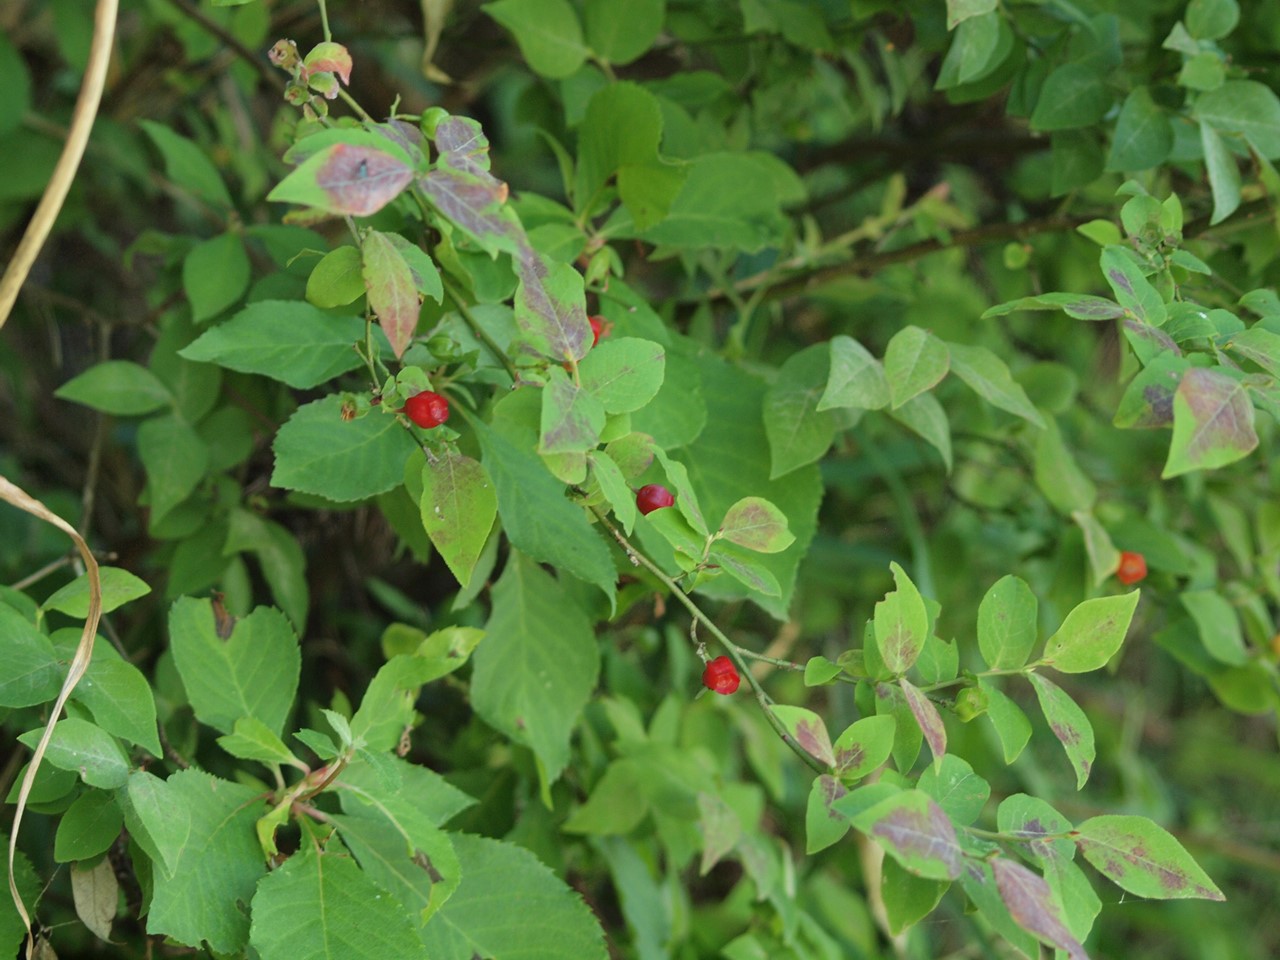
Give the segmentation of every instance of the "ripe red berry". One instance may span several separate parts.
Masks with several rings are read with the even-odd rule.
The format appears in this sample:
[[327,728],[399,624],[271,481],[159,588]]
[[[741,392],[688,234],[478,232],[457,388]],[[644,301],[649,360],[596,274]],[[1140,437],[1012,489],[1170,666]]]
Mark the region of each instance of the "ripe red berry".
[[1144,579],[1147,575],[1147,566],[1144,556],[1137,552],[1123,551],[1120,556],[1119,564],[1116,574],[1118,580],[1125,585],[1130,585]]
[[603,316],[589,316],[589,322],[593,338],[593,346],[597,344],[604,330],[605,322]]
[[720,656],[713,659],[706,664],[702,677],[704,686],[720,695],[731,695],[740,687],[740,675],[730,658],[726,656]]
[[671,492],[663,486],[658,484],[650,484],[640,488],[636,495],[636,504],[641,514],[646,515],[656,510],[673,506],[675,499]]
[[403,410],[414,423],[425,429],[431,429],[447,421],[449,414],[449,405],[446,397],[431,391],[423,391],[407,399],[405,406]]

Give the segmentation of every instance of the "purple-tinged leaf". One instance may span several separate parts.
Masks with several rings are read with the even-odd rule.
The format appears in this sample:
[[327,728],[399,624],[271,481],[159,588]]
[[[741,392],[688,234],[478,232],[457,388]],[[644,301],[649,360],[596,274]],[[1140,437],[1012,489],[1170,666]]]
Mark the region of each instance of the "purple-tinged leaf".
[[1092,818],[1080,824],[1075,834],[1075,841],[1085,858],[1099,871],[1123,889],[1138,896],[1159,899],[1194,898],[1223,901],[1225,896],[1174,836],[1143,816],[1105,815]]
[[1138,319],[1151,326],[1161,326],[1167,318],[1167,308],[1160,294],[1145,276],[1128,249],[1118,245],[1105,247],[1101,254],[1100,263],[1102,270],[1120,305],[1129,309]]
[[401,357],[409,345],[416,330],[420,312],[418,294],[410,267],[388,235],[372,230],[366,233],[362,241],[362,270],[369,306],[377,316],[397,358]]
[[530,251],[520,259],[517,268],[520,278],[515,297],[515,320],[522,330],[531,337],[537,349],[556,361],[581,360],[591,347],[592,335],[585,308],[584,282],[582,276],[572,265],[563,263],[547,263]]
[[789,531],[787,519],[777,507],[766,499],[752,496],[744,498],[733,504],[726,513],[719,532],[726,539],[748,549],[765,553],[775,553],[787,549],[796,539]]
[[1170,427],[1173,422],[1174,396],[1184,374],[1190,367],[1189,360],[1172,353],[1159,353],[1131,381],[1122,397],[1113,420],[1115,426],[1128,429],[1156,429]]
[[345,86],[350,84],[350,75],[353,65],[352,57],[346,47],[336,42],[323,42],[316,45],[306,56],[303,62],[307,78],[316,73],[327,72],[336,74]]
[[1122,323],[1122,329],[1135,354],[1144,365],[1148,364],[1164,353],[1170,353],[1176,356],[1182,356],[1182,350],[1172,338],[1161,329],[1127,317]]
[[1056,684],[1037,673],[1031,673],[1026,675],[1034,688],[1042,710],[1053,733],[1061,743],[1077,776],[1077,789],[1081,789],[1089,777],[1096,754],[1093,728],[1087,717],[1078,705]]
[[1072,823],[1046,801],[1024,794],[1014,794],[1004,799],[997,809],[997,825],[1000,833],[1024,842],[1030,857],[1045,867],[1054,856],[1069,860],[1074,856],[1074,845],[1068,837],[1073,828]]
[[1073,318],[1094,321],[1117,319],[1125,315],[1125,308],[1114,302],[1101,297],[1063,293],[1049,293],[1036,296],[1022,298],[992,307],[982,315],[982,320],[1006,315],[1021,310],[1062,310]]
[[1038,939],[1055,948],[1066,951],[1071,960],[1089,960],[1083,947],[1066,926],[1061,918],[1061,907],[1044,879],[1023,865],[1003,857],[995,857],[990,862],[1000,896],[1015,922]]
[[605,425],[606,415],[603,407],[596,398],[571,380],[560,367],[551,367],[548,372],[548,382],[543,391],[541,409],[539,454],[584,453],[594,450],[598,445],[601,431]]
[[436,127],[434,141],[440,156],[440,162],[448,167],[483,178],[488,176],[490,167],[489,152],[489,143],[479,123],[471,118],[451,116],[439,123]]
[[896,721],[892,715],[864,717],[847,727],[834,744],[835,767],[837,774],[848,780],[858,779],[870,773],[882,765],[889,757],[893,749]]
[[991,788],[987,781],[977,775],[969,763],[953,754],[947,754],[937,766],[924,769],[917,782],[917,788],[934,799],[955,824],[967,827],[977,821],[990,797]]
[[506,184],[490,177],[486,179],[454,169],[436,168],[417,180],[419,185],[440,214],[475,240],[491,256],[502,251],[521,257],[526,249],[522,227],[512,211],[504,205],[508,195]]
[[935,767],[940,764],[946,752],[947,736],[943,721],[936,708],[925,694],[903,677],[898,682],[910,710],[921,730],[934,758]]
[[270,192],[268,200],[303,204],[337,215],[368,216],[376,212],[397,197],[413,178],[411,166],[401,157],[367,146],[335,143],[310,156]]
[[1211,369],[1193,368],[1185,374],[1174,396],[1173,436],[1167,461],[1162,474],[1165,479],[1199,469],[1212,469],[1229,464],[1246,456],[1259,445],[1254,426],[1254,408],[1246,388],[1228,375]]
[[846,816],[832,807],[834,803],[848,794],[847,788],[835,777],[823,774],[813,781],[806,809],[806,854],[812,854],[832,845],[843,837],[850,827],[850,822]]
[[875,840],[910,873],[935,880],[954,880],[961,875],[963,855],[952,822],[932,798],[918,790],[906,790],[876,804],[853,817],[855,827]]
[[793,706],[772,706],[771,711],[780,720],[787,732],[803,750],[827,767],[835,767],[836,761],[831,742],[825,723],[820,716],[810,710]]
[[1225,344],[1225,348],[1233,353],[1252,361],[1274,377],[1280,377],[1280,335],[1260,326],[1255,326],[1230,337]]
[[372,127],[373,133],[394,145],[413,161],[415,168],[421,169],[426,167],[426,159],[423,150],[421,132],[417,127],[403,121],[392,119]]
[[874,635],[881,659],[893,675],[900,676],[912,666],[922,651],[928,632],[928,617],[923,599],[915,585],[899,565],[891,563],[891,568],[898,588],[874,606]]
[[1023,957],[1038,957],[1041,952],[1037,941],[1014,921],[1000,895],[989,862],[970,859],[965,863],[961,878],[964,891],[978,911],[1004,939],[1017,948]]

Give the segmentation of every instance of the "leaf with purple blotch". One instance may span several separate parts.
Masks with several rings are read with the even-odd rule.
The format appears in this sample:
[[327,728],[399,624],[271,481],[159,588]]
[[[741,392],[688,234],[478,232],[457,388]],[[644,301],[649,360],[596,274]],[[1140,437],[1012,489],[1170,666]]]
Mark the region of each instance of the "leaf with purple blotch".
[[489,152],[489,142],[480,124],[471,118],[451,116],[440,122],[436,127],[434,141],[440,156],[438,162],[450,168],[482,177],[488,175],[490,167]]
[[917,723],[920,727],[933,755],[935,768],[940,764],[946,752],[947,738],[946,730],[939,712],[926,695],[905,678],[900,678],[898,683],[901,688],[908,706]]
[[1167,308],[1163,298],[1143,273],[1130,251],[1119,245],[1103,248],[1100,259],[1100,266],[1120,305],[1127,308],[1141,320],[1152,326],[1161,326],[1167,318]]
[[852,817],[856,828],[876,841],[910,873],[931,879],[953,880],[959,877],[962,869],[963,854],[953,824],[938,804],[926,794],[918,790],[905,790],[886,799]]
[[874,638],[882,661],[892,674],[897,676],[906,672],[921,654],[928,631],[928,614],[922,597],[914,584],[898,564],[890,563],[897,588],[874,606]]
[[811,855],[830,846],[842,838],[851,826],[848,818],[833,807],[835,802],[848,794],[847,788],[835,777],[825,774],[816,778],[813,782],[808,800],[806,814],[806,854]]
[[988,319],[1005,315],[1022,310],[1061,310],[1073,318],[1094,321],[1117,319],[1127,314],[1125,308],[1113,301],[1096,296],[1066,293],[1047,293],[1039,295],[1021,298],[994,306],[983,313],[981,319]]
[[458,170],[438,167],[419,179],[418,183],[432,204],[444,218],[467,234],[492,256],[503,251],[518,256],[527,248],[522,227],[512,211],[504,205],[509,192],[506,184],[490,177],[486,179]]
[[836,761],[828,731],[824,722],[819,715],[807,709],[793,706],[778,705],[770,708],[771,712],[780,721],[790,737],[807,753],[827,767],[835,767]]
[[895,717],[888,715],[876,715],[862,718],[852,724],[842,733],[833,746],[836,772],[843,778],[850,780],[861,778],[878,768],[889,758],[893,748],[896,725]]
[[1170,427],[1173,422],[1174,395],[1184,374],[1190,367],[1190,360],[1172,353],[1161,353],[1153,358],[1131,381],[1120,401],[1112,424],[1127,429],[1154,429]]
[[1245,387],[1227,374],[1212,369],[1194,368],[1186,372],[1174,396],[1173,413],[1173,434],[1168,458],[1161,476],[1165,479],[1199,469],[1214,469],[1246,457],[1259,443],[1254,427],[1254,407]]
[[557,361],[578,360],[584,357],[592,342],[591,330],[586,314],[583,276],[571,265],[563,263],[547,263],[530,251],[518,261],[517,269],[520,279],[516,292],[514,307],[516,324],[528,335],[539,352]]
[[1066,951],[1071,960],[1089,960],[1082,945],[1072,934],[1063,921],[1062,909],[1047,882],[1028,868],[1006,857],[994,857],[990,862],[999,894],[1013,919],[1018,925],[1041,941],[1057,949]]
[[539,454],[584,453],[595,449],[606,420],[605,410],[597,399],[574,382],[561,368],[552,366],[548,371],[548,381],[542,392],[539,450]]
[[409,345],[416,330],[420,312],[420,303],[413,275],[409,265],[387,234],[371,229],[364,236],[361,244],[362,258],[362,271],[369,306],[377,316],[397,358],[401,357]]
[[1092,818],[1080,824],[1074,834],[1074,839],[1082,854],[1096,869],[1123,889],[1138,896],[1159,899],[1194,898],[1222,901],[1226,899],[1220,890],[1174,836],[1144,816],[1104,815]]
[[1127,317],[1122,323],[1122,331],[1138,359],[1143,365],[1147,365],[1166,352],[1180,357],[1183,351],[1172,338],[1161,329]]
[[1096,752],[1093,728],[1083,710],[1059,687],[1051,681],[1037,673],[1028,673],[1027,677],[1034,687],[1040,706],[1053,733],[1061,743],[1077,775],[1077,789],[1081,789],[1089,777]]
[[336,215],[370,216],[395,199],[413,179],[412,167],[403,158],[373,147],[340,142],[331,145],[308,158],[269,193],[268,200],[303,204]]

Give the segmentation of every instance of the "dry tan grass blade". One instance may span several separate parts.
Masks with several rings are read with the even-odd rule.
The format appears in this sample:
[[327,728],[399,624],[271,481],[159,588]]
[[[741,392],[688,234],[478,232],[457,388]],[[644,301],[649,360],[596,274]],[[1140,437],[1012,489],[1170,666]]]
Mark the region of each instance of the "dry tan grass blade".
[[21,821],[32,785],[52,735],[53,729],[71,692],[83,676],[89,665],[102,609],[101,585],[98,565],[86,542],[72,526],[5,478],[0,475],[0,499],[57,527],[71,537],[84,561],[89,580],[90,592],[89,610],[81,637],[68,673],[22,781],[9,840],[8,859],[8,878],[9,888],[18,912],[28,931],[27,959],[33,958],[33,939],[30,935],[31,920],[16,885],[14,868],[17,842]]

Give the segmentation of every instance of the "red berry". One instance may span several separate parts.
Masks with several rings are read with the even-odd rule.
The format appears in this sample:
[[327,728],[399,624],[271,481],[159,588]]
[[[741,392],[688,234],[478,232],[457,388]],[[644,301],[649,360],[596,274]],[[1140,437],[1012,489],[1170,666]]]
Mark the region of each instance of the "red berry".
[[1144,579],[1147,575],[1147,566],[1144,556],[1137,552],[1123,551],[1121,555],[1116,575],[1118,580],[1125,585],[1130,585]]
[[597,344],[604,330],[605,322],[603,316],[589,316],[589,322],[593,337],[593,346]]
[[423,391],[407,399],[405,406],[403,410],[414,423],[425,429],[431,429],[447,421],[449,414],[449,405],[446,397],[431,391]]
[[656,510],[673,506],[675,499],[671,492],[663,486],[658,484],[650,484],[640,488],[636,495],[636,504],[641,514],[646,515]]
[[713,659],[706,664],[702,677],[704,686],[720,695],[731,695],[740,687],[740,676],[735,666],[728,656],[720,656]]

